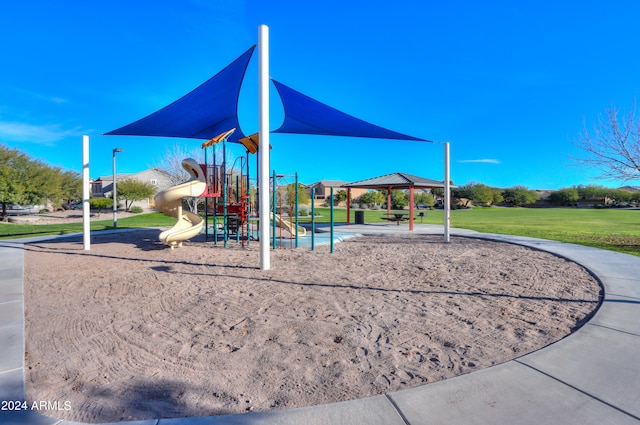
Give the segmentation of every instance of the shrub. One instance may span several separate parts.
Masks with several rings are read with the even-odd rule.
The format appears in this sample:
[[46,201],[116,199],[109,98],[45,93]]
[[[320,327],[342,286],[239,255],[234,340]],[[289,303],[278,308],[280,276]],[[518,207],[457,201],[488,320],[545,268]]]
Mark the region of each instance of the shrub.
[[143,211],[142,207],[138,206],[132,206],[129,211],[132,213],[137,214],[142,213]]
[[100,213],[103,209],[107,209],[113,206],[113,200],[109,198],[91,198],[90,201],[90,205],[91,209],[97,209]]
[[514,206],[521,206],[535,203],[538,197],[537,192],[529,190],[523,186],[515,186],[511,188],[504,189],[502,193],[504,201],[507,205]]
[[581,198],[578,191],[576,188],[564,188],[553,192],[549,195],[549,199],[552,203],[560,205],[572,205]]

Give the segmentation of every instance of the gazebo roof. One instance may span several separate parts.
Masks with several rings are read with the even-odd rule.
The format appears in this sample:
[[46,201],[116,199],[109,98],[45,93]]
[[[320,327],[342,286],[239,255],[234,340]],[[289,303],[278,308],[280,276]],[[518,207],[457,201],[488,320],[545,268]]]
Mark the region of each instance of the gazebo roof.
[[438,181],[404,173],[397,172],[355,182],[343,185],[342,187],[347,188],[390,189],[407,189],[411,187],[418,188],[443,188],[444,186],[443,181]]

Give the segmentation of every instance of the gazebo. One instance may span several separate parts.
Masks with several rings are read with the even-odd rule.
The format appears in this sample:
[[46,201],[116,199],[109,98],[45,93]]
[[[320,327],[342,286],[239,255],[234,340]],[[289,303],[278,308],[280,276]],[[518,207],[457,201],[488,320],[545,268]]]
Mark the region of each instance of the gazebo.
[[409,230],[413,230],[414,226],[414,189],[441,188],[445,188],[444,181],[438,181],[404,173],[397,172],[343,185],[342,187],[347,189],[347,225],[350,225],[350,214],[351,192],[351,188],[361,188],[383,190],[387,190],[387,216],[390,217],[391,201],[391,190],[409,190]]

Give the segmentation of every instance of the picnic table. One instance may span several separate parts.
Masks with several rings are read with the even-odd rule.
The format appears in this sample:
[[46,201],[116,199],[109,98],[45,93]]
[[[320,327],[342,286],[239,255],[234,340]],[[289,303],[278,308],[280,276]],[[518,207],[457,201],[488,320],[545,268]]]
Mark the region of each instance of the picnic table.
[[384,219],[388,221],[395,222],[399,227],[400,222],[403,221],[409,220],[408,214],[396,213],[391,217],[389,217],[385,216],[381,218]]

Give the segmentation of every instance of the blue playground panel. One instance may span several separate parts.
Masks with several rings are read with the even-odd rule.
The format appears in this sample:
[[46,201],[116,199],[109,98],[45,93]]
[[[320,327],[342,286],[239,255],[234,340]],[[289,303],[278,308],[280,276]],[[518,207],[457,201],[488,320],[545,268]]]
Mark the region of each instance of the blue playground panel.
[[[325,230],[321,232],[316,232],[314,238],[314,246],[330,245],[331,239],[331,233]],[[296,243],[295,239],[276,237],[276,246],[280,248],[296,248]],[[310,230],[307,228],[307,234],[303,237],[298,237],[298,248],[306,248],[310,249],[312,244]],[[333,240],[334,244],[359,235],[355,233],[351,234],[347,233],[334,233]],[[252,238],[249,243],[251,243],[258,240],[258,231],[252,231],[250,235]],[[228,240],[231,242],[237,241],[235,235],[231,235]],[[218,242],[223,240],[222,234],[218,233]],[[273,245],[273,238],[269,237],[269,244]],[[210,228],[209,238],[213,238],[213,233]],[[202,233],[204,235],[204,229]]]
[[[314,243],[316,247],[322,245],[329,245],[331,241],[331,234],[328,232],[315,232]],[[276,238],[276,245],[286,248],[295,247],[295,239],[281,238]],[[311,234],[307,232],[306,236],[298,238],[298,248],[311,248]],[[335,232],[333,238],[334,244],[359,235],[356,234],[343,234],[345,233],[337,234]],[[273,243],[273,239],[271,239],[271,243]]]

